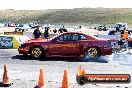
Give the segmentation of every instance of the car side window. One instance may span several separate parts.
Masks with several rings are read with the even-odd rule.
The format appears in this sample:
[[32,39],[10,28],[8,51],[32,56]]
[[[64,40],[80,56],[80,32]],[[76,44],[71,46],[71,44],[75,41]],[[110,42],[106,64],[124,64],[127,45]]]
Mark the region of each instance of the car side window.
[[63,36],[60,36],[59,39],[59,41],[63,41],[64,40]]
[[57,40],[62,41],[66,41],[73,40],[73,34],[65,34],[63,35],[58,37]]
[[78,41],[79,40],[86,40],[87,39],[84,35],[80,34],[79,35]]
[[59,36],[53,39],[51,40],[54,42],[63,41],[63,36]]
[[73,34],[73,40],[78,40],[79,39],[79,35],[77,34]]
[[67,34],[64,34],[63,36],[63,40],[67,40]]
[[57,36],[56,41],[63,41],[67,39],[67,35],[62,35],[58,37]]
[[62,35],[58,37],[55,39],[53,40],[56,41],[64,41],[77,40],[86,40],[87,38],[82,34],[65,34],[63,35]]
[[73,40],[73,34],[68,34],[67,36],[67,40]]

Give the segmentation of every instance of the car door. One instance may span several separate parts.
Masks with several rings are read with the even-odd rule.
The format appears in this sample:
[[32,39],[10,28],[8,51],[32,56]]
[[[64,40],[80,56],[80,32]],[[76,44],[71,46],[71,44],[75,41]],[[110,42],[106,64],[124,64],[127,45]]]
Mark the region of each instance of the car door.
[[52,39],[48,47],[48,54],[51,55],[62,55],[63,45],[63,35],[61,35],[57,37],[53,39]]
[[78,55],[80,52],[79,43],[75,40],[73,40],[73,34],[72,34],[68,33],[70,34],[65,34],[60,36],[55,39],[54,38],[54,42],[53,40],[49,46],[49,50],[48,50],[50,55],[56,55],[69,56]]
[[70,34],[64,35],[64,40],[65,44],[64,42],[64,48],[63,48],[65,52],[64,51],[64,55],[75,56],[79,55],[80,51],[80,45],[77,39],[74,39],[74,35],[76,34],[73,33],[68,33]]

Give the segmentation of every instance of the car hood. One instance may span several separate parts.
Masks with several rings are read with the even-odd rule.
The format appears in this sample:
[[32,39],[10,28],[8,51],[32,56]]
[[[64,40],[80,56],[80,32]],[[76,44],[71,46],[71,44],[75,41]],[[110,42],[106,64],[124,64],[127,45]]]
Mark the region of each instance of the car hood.
[[39,42],[47,42],[49,40],[47,39],[42,38],[38,38],[36,39],[32,39],[25,42],[26,43]]

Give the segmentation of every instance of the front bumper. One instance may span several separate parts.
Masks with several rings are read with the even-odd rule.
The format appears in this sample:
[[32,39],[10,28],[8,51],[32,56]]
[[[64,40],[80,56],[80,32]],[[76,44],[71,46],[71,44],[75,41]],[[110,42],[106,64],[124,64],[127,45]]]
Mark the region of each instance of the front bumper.
[[20,48],[19,46],[18,50],[19,54],[28,54],[28,49],[26,48]]

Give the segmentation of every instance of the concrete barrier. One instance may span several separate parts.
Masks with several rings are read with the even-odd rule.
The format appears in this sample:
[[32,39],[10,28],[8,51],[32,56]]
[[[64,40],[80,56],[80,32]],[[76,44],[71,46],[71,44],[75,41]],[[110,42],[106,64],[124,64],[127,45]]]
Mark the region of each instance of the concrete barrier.
[[0,38],[0,48],[12,48],[16,49],[19,48],[20,45],[26,41],[30,39],[25,35],[1,35]]
[[23,35],[23,32],[4,32],[4,35]]
[[30,40],[30,38],[29,38],[25,35],[15,35],[17,36],[13,36],[13,48],[19,48],[19,46],[23,43],[28,40]]
[[14,32],[15,31],[15,27],[4,27],[0,28],[0,30],[3,30],[5,32]]

